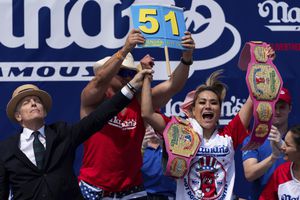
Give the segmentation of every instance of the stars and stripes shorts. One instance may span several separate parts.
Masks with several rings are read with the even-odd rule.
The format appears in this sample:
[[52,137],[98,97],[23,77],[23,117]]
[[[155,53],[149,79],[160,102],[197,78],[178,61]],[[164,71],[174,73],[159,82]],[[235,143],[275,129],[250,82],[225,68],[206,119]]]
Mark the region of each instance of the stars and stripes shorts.
[[143,186],[136,186],[126,191],[118,192],[110,192],[102,190],[102,189],[95,186],[89,184],[81,180],[79,183],[80,188],[83,196],[85,200],[128,200],[132,199],[139,200],[147,200],[147,194]]

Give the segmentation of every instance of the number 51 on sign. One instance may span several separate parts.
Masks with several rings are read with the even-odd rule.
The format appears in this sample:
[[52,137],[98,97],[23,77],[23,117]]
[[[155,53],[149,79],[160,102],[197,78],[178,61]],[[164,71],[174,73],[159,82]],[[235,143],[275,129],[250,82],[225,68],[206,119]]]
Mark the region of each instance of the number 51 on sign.
[[168,72],[170,76],[170,68],[169,64],[168,47],[173,48],[180,49],[184,49],[181,44],[181,38],[183,37],[186,30],[184,18],[183,13],[183,9],[173,6],[157,5],[153,5],[137,4],[131,6],[131,13],[133,24],[135,29],[139,29],[142,33],[146,40],[146,42],[139,47],[154,47],[165,48],[166,60],[167,62]]

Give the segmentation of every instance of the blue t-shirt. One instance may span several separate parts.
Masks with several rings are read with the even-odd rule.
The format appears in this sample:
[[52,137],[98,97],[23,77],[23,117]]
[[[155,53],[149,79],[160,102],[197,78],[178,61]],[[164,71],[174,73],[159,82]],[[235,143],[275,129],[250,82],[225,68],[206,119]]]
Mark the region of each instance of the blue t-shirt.
[[176,181],[170,177],[164,176],[163,172],[162,161],[162,149],[160,146],[156,149],[155,149],[151,147],[147,147],[144,152],[142,171],[143,178],[144,182],[144,186],[147,192],[153,194],[157,194],[166,196],[175,197],[176,191]]
[[[278,166],[284,162],[284,160],[282,156],[281,157],[277,159],[273,165],[267,170],[265,174],[258,179],[252,182],[252,183],[250,195],[247,199],[252,200],[257,200],[268,181],[270,177]],[[271,155],[272,151],[270,144],[270,142],[267,138],[265,141],[258,149],[252,150],[243,151],[242,156],[243,161],[244,161],[250,158],[256,158],[258,162],[260,162],[266,158]],[[247,144],[250,140],[250,136],[249,136],[243,141],[243,146]]]

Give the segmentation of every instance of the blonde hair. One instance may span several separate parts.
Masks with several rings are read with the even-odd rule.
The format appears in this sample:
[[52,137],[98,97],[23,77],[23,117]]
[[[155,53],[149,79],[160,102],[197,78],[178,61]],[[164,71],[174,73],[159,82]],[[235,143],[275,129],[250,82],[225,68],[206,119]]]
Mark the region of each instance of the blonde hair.
[[215,93],[217,96],[221,107],[222,102],[224,99],[226,95],[227,89],[227,85],[220,81],[219,78],[223,77],[221,75],[223,72],[222,68],[221,70],[214,71],[207,79],[205,83],[201,85],[196,88],[194,97],[192,105],[193,108],[199,94],[204,91],[211,91]]

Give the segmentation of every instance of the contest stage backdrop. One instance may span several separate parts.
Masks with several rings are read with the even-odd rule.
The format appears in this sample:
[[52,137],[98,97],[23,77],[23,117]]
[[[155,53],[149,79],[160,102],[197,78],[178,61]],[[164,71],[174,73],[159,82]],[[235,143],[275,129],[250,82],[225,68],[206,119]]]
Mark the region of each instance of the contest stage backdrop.
[[[92,67],[94,62],[106,56],[112,55],[124,44],[126,37],[132,27],[130,16],[130,5],[138,2],[121,0],[17,0],[0,0],[0,121],[0,140],[18,131],[19,127],[7,120],[5,109],[13,91],[18,86],[25,83],[33,83],[49,92],[53,98],[53,108],[47,117],[47,121],[65,120],[71,123],[79,120],[80,93],[83,88],[93,76]],[[274,62],[282,76],[285,85],[291,92],[293,100],[293,109],[290,115],[290,124],[300,123],[299,117],[300,109],[299,103],[300,77],[300,41],[299,37],[300,25],[300,2],[291,0],[281,1],[266,0],[248,1],[228,0],[224,1],[202,0],[175,1],[161,0],[152,0],[151,3],[175,5],[184,8],[184,12],[186,27],[192,34],[196,44],[194,56],[194,63],[191,67],[189,78],[183,90],[171,99],[163,110],[168,115],[184,115],[180,112],[179,106],[188,91],[192,90],[205,80],[212,71],[219,69],[225,69],[223,80],[227,83],[229,90],[223,106],[220,124],[225,124],[238,112],[248,95],[245,79],[245,72],[240,71],[237,66],[239,53],[245,42],[252,40],[260,40],[270,43],[276,51],[277,56]],[[165,65],[163,49],[155,49],[136,49],[132,52],[136,60],[140,60],[147,52],[156,59],[155,66],[154,85],[168,78]],[[242,175],[240,153],[236,155],[237,161],[237,193],[245,197],[247,193],[247,184]],[[171,66],[175,67],[179,62],[181,51],[169,49]],[[80,165],[81,148],[74,166],[77,172]]]

